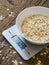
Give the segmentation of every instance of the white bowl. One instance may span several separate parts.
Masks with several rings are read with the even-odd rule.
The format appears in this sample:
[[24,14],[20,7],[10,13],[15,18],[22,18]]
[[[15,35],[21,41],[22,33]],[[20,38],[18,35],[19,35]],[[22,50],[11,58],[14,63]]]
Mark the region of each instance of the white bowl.
[[[41,44],[46,44],[46,43],[36,43],[32,41],[27,39],[26,37],[22,34],[21,25],[23,21],[27,17],[34,14],[40,14],[45,16],[48,16],[49,17],[49,8],[46,8],[46,7],[41,7],[41,6],[32,6],[32,7],[29,7],[25,9],[22,12],[20,12],[20,14],[17,16],[17,18],[16,18],[16,27],[17,27],[17,29],[21,36],[28,41],[31,42],[32,44],[38,44],[38,45],[41,45]],[[48,42],[47,43],[48,43]]]

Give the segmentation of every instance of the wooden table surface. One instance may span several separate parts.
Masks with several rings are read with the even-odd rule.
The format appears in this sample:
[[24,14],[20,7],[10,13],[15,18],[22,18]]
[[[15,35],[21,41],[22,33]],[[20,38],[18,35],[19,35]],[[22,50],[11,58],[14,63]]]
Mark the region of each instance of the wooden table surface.
[[15,24],[15,19],[20,12],[27,7],[34,6],[41,6],[48,7],[49,9],[49,0],[0,0],[0,65],[18,65],[16,64],[21,65],[49,65],[49,46],[45,48],[37,54],[31,58],[31,59],[27,61],[23,60],[20,56],[15,50],[9,43],[10,42],[6,42],[8,41],[2,36],[2,31],[6,29]]

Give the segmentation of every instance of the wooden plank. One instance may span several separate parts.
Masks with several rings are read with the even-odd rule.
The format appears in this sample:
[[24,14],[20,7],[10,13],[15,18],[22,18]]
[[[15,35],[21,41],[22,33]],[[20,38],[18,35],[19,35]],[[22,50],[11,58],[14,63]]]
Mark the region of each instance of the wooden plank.
[[[49,0],[0,0],[0,17],[1,15],[5,17],[3,20],[0,20],[0,65],[14,65],[14,63],[12,61],[16,60],[18,63],[19,65],[23,64],[21,65],[38,65],[38,62],[41,62],[41,65],[49,65],[49,46],[44,49],[40,52],[34,56],[29,60],[28,61],[24,61],[20,56],[15,50],[9,43],[10,42],[6,42],[8,41],[2,36],[2,31],[6,29],[7,28],[8,28],[14,24],[15,24],[15,19],[18,14],[25,8],[32,6],[40,6],[38,5],[42,6],[49,7]],[[11,12],[15,13],[13,14],[13,18],[11,15],[8,15],[12,13]]]

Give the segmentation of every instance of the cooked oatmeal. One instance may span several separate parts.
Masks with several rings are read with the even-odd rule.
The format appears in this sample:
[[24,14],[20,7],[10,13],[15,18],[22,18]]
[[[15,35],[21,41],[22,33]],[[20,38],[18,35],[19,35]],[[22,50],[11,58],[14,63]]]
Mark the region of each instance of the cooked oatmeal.
[[48,42],[49,42],[49,17],[41,15],[32,15],[24,19],[21,27],[22,28],[22,32],[25,37],[33,42],[41,43]]

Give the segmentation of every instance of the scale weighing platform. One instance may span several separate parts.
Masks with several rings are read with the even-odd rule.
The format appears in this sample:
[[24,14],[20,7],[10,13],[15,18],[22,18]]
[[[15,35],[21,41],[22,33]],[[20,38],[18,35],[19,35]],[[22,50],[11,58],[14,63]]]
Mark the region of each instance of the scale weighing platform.
[[48,44],[44,45],[35,45],[28,42],[23,39],[17,31],[16,26],[17,25],[13,25],[13,26],[2,32],[3,35],[9,42],[15,49],[20,55],[24,60],[29,60],[32,56],[36,54],[40,51],[47,46],[48,46]]

